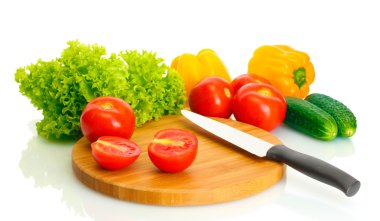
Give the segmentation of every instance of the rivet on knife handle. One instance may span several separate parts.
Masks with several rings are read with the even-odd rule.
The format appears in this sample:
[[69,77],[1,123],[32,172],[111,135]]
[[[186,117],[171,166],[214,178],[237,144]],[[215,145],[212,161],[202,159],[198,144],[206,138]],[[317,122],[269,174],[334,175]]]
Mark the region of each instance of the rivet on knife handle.
[[338,168],[328,163],[308,155],[300,153],[289,148],[283,145],[276,145],[269,149],[266,156],[270,159],[275,161],[282,162],[303,173],[315,179],[332,186],[344,192],[348,196],[352,196],[356,194],[360,188],[360,182],[356,179],[350,175]]

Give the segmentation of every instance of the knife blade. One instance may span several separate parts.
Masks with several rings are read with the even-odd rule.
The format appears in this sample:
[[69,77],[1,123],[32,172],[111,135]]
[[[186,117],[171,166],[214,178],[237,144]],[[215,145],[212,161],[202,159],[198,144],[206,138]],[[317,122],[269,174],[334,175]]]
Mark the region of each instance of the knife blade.
[[284,163],[304,174],[319,181],[334,187],[344,192],[346,196],[353,196],[360,190],[361,182],[342,170],[326,162],[309,155],[298,152],[282,144],[274,145],[261,139],[210,118],[203,116],[187,110],[182,110],[181,112],[183,116],[198,126],[232,144],[243,149],[248,152],[260,157],[265,157],[271,160]]

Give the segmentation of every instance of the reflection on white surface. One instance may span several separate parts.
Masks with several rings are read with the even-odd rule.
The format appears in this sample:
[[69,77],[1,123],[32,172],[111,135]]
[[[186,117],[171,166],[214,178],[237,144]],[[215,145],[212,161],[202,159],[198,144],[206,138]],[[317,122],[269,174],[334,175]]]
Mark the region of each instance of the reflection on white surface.
[[318,198],[307,197],[300,195],[296,193],[289,193],[285,194],[279,199],[278,203],[290,210],[302,216],[306,219],[311,217],[316,220],[335,220],[354,221],[358,219],[352,215],[352,212],[343,209],[343,207],[341,208],[328,203],[328,202],[321,200],[316,199]]
[[352,155],[355,151],[355,148],[352,142],[351,138],[336,137],[335,139],[328,141],[324,141],[316,139],[304,134],[289,127],[283,124],[271,132],[274,135],[280,139],[282,143],[293,149],[306,154],[316,157],[325,161],[329,161],[335,157],[344,157]]
[[[75,176],[71,167],[71,152],[74,142],[61,143],[48,141],[36,135],[29,140],[27,149],[23,151],[19,166],[25,178],[33,178],[35,188],[45,188],[52,187],[62,192],[61,202],[78,216],[89,217],[95,220],[210,220],[228,220],[248,216],[252,213],[265,209],[265,205],[274,204],[281,209],[289,210],[307,217],[311,215],[316,218],[325,220],[331,217],[344,217],[347,221],[356,220],[344,211],[340,211],[323,201],[323,197],[331,197],[320,195],[321,200],[315,197],[318,193],[320,185],[325,185],[310,180],[288,168],[288,173],[295,177],[289,182],[286,177],[278,183],[264,192],[236,201],[212,205],[184,207],[170,207],[146,205],[122,201],[99,193],[83,185]],[[312,148],[315,156],[325,159],[352,154],[354,149],[352,143],[348,141],[338,140],[330,145],[323,142],[323,148],[319,147],[318,141],[312,142],[307,138],[294,134],[280,128],[274,132],[285,144],[288,140],[297,138],[298,150],[310,153]],[[304,187],[311,183],[310,198],[299,195],[288,185]],[[331,194],[341,196],[334,190]],[[305,142],[311,146],[304,147]],[[314,190],[313,184],[317,186]]]

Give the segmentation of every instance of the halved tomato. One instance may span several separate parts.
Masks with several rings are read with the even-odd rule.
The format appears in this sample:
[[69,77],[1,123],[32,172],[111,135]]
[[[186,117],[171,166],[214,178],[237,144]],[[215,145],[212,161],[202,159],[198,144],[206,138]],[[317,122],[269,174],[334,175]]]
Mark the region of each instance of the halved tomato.
[[98,138],[98,140],[92,143],[91,142],[92,154],[96,162],[102,167],[109,170],[116,170],[121,169],[128,166],[137,160],[141,152],[140,147],[135,143],[127,139],[119,137],[113,136],[103,136]]
[[196,157],[198,146],[198,141],[196,136],[190,132],[184,130],[176,129],[165,129],[156,133],[153,140],[148,147],[148,153],[149,157],[155,166],[162,171],[170,173],[175,173],[180,172],[184,170],[190,166]]

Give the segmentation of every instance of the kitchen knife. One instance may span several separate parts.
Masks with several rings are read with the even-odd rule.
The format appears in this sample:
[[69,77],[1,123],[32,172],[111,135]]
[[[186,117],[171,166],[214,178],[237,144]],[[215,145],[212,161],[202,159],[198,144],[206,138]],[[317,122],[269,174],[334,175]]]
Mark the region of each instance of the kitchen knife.
[[261,139],[255,137],[239,130],[212,119],[192,112],[187,110],[182,110],[182,115],[192,122],[209,132],[259,157],[265,157],[271,160],[284,163],[301,172],[304,174],[317,180],[332,186],[344,192],[348,196],[352,196],[356,194],[360,187],[360,182],[350,175],[338,168],[319,159],[296,151],[289,148],[282,144],[274,145]]

